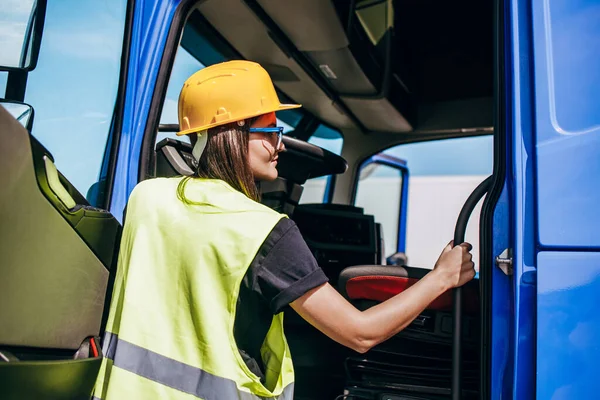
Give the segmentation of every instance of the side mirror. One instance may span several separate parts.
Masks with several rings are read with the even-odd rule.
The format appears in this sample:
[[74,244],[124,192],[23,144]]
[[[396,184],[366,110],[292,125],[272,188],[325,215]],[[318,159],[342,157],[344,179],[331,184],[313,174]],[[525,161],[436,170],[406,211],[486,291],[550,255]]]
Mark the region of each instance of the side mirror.
[[27,104],[8,100],[0,99],[0,106],[4,107],[8,112],[30,132],[33,122],[33,116],[34,112],[32,107]]
[[380,166],[381,165],[374,162],[366,165],[360,170],[359,176],[358,180],[361,181],[366,179],[372,175]]
[[36,65],[40,47],[46,6],[45,0],[21,0],[10,2],[13,7],[3,7],[2,14],[0,17],[0,25],[4,28],[0,30],[0,63],[0,70],[10,71],[19,70],[29,71],[34,69]]

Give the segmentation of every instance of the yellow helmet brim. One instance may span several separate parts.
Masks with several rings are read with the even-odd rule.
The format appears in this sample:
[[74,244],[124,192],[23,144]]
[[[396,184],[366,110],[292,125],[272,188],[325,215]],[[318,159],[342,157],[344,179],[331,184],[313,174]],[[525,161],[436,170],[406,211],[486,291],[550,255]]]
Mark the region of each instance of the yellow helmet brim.
[[176,136],[181,136],[189,134],[197,133],[201,131],[207,130],[215,127],[228,124],[234,122],[247,119],[256,117],[273,112],[283,111],[293,109],[301,108],[303,106],[299,104],[279,104],[278,108],[268,111],[264,111],[264,110],[257,114],[251,114],[242,117],[229,120],[230,119],[226,120],[204,125],[199,127],[194,127],[194,128],[177,132]]

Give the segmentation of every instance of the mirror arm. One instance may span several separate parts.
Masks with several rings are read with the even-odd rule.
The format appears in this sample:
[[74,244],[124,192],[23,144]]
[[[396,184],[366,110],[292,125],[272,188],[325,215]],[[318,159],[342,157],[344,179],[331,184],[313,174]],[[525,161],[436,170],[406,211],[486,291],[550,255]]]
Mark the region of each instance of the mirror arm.
[[25,70],[13,70],[8,72],[8,76],[5,95],[4,97],[7,99],[22,102],[24,101],[27,80],[28,72]]
[[[36,19],[37,10],[34,9],[30,16],[28,21],[24,39],[21,52],[20,65],[21,68],[26,67],[26,63],[30,48],[32,44],[34,26]],[[35,3],[34,6],[35,9]]]

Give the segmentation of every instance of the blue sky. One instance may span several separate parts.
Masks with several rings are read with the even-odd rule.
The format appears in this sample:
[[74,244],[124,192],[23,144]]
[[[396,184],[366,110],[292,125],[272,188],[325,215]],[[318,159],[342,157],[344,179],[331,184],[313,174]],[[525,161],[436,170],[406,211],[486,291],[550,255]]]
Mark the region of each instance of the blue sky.
[[441,140],[409,144],[395,147],[384,152],[384,153],[406,160],[411,176],[454,175],[491,175],[493,164],[493,138],[490,134],[488,136]]

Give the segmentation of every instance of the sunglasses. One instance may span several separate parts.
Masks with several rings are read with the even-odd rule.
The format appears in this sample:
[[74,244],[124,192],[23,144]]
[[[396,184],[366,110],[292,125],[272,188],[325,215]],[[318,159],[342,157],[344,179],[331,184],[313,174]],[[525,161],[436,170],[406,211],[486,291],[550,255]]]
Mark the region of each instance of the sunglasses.
[[267,127],[263,128],[250,128],[249,131],[251,133],[267,133],[272,134],[276,133],[277,135],[277,142],[275,148],[275,149],[279,149],[281,145],[282,141],[283,133],[283,127]]

